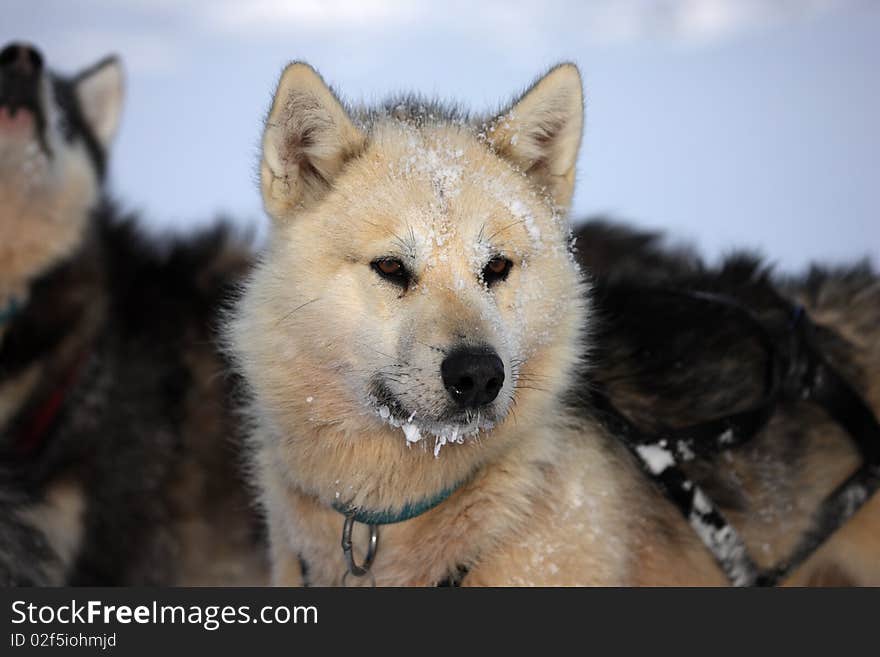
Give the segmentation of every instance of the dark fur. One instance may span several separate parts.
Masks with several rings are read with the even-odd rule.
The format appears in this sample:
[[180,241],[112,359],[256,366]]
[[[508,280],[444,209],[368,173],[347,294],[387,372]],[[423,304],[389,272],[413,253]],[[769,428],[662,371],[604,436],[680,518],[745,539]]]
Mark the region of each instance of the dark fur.
[[[33,396],[37,406],[58,386],[59,374],[68,371],[74,359],[85,358],[54,425],[37,448],[22,454],[16,418],[1,434],[5,465],[0,483],[0,505],[19,509],[40,501],[44,491],[56,481],[73,482],[83,487],[87,502],[83,548],[64,579],[71,584],[166,584],[178,581],[181,552],[187,549],[176,532],[175,522],[203,500],[176,497],[176,487],[186,487],[191,468],[201,471],[207,483],[196,495],[213,495],[218,506],[230,503],[229,525],[248,510],[237,471],[237,450],[226,380],[219,375],[209,394],[193,398],[193,391],[206,387],[192,367],[194,359],[215,365],[218,376],[223,367],[214,348],[214,322],[229,288],[249,264],[247,253],[234,247],[223,228],[158,248],[140,236],[130,220],[117,220],[109,203],[97,211],[91,235],[73,259],[58,266],[33,285],[29,305],[11,326],[0,353],[0,380],[16,375],[33,362],[43,362],[47,373]],[[22,584],[49,583],[55,556],[38,531],[7,512],[0,521],[0,582]],[[227,434],[204,427],[205,437],[187,427],[188,416],[202,409],[216,415]],[[33,404],[26,404],[19,418],[27,415]]]
[[[792,300],[802,298],[809,311],[824,312],[830,304],[846,309],[842,298],[851,298],[879,281],[867,264],[835,271],[813,268],[806,277],[774,277],[755,255],[739,254],[730,256],[718,267],[708,267],[688,249],[664,247],[660,234],[642,232],[602,221],[588,223],[577,232],[578,259],[592,276],[596,327],[591,376],[606,385],[640,424],[651,429],[678,426],[748,407],[762,397],[765,352],[756,338],[754,326],[739,313],[667,292],[672,291],[696,291],[722,294],[737,300],[777,337],[787,335]],[[866,387],[851,347],[831,327],[820,330],[820,348],[858,389]],[[863,312],[850,311],[854,319],[864,322],[863,332],[878,330],[869,324],[872,319],[880,320],[880,308]]]
[[655,283],[701,269],[703,265],[696,253],[687,247],[669,245],[661,233],[636,230],[624,224],[596,218],[583,224],[575,230],[575,249],[579,261],[593,277],[605,282],[626,281],[643,285]]
[[[688,249],[666,247],[662,236],[600,221],[586,224],[577,233],[578,260],[593,278],[594,329],[591,339],[590,365],[578,387],[575,404],[590,413],[588,391],[599,385],[607,391],[614,404],[639,427],[655,434],[674,434],[674,429],[716,418],[753,406],[764,397],[767,353],[757,337],[754,324],[738,312],[682,297],[670,290],[719,293],[735,299],[783,344],[790,331],[793,304],[802,304],[818,326],[817,346],[827,359],[877,412],[876,381],[880,324],[880,279],[868,264],[835,270],[814,268],[805,275],[794,277],[775,276],[756,257],[747,254],[731,255],[718,267],[708,267]],[[751,442],[707,462],[698,459],[687,467],[688,473],[726,511],[742,521],[759,516],[784,517],[794,503],[820,499],[829,492],[828,481],[816,482],[806,473],[808,458],[815,464],[825,453],[829,473],[853,457],[851,439],[818,406],[809,402],[782,403],[769,424]]]

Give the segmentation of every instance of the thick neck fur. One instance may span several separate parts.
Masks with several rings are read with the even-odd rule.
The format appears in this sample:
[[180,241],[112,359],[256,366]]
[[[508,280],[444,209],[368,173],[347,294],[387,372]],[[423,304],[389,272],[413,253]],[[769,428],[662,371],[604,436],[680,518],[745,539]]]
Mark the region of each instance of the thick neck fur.
[[[28,146],[32,151],[17,168],[3,166],[3,180],[0,186],[0,304],[14,297],[25,303],[30,288],[36,280],[58,265],[74,258],[88,238],[90,208],[95,204],[93,172],[84,168],[70,167],[53,167],[40,152],[35,142]],[[66,175],[62,185],[54,180],[55,176]]]

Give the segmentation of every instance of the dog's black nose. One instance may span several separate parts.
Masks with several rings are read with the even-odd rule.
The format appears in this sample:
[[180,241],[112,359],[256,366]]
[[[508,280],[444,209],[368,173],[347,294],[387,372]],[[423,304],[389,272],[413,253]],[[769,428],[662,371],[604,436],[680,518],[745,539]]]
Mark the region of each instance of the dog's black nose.
[[456,350],[449,354],[441,363],[441,374],[444,385],[452,398],[460,407],[474,409],[492,402],[499,394],[505,378],[503,362],[493,350],[484,348],[480,349],[466,348]]
[[0,53],[0,68],[4,72],[10,73],[22,78],[29,78],[37,76],[41,72],[43,65],[43,58],[37,50],[27,44],[17,43],[12,43],[5,47]]

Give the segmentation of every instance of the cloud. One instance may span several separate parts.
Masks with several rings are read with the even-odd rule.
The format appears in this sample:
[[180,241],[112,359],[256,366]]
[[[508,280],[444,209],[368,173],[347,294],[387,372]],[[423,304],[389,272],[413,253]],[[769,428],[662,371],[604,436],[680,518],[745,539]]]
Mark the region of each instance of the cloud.
[[794,23],[838,10],[871,5],[867,0],[596,0],[589,2],[566,0],[484,0],[478,3],[455,0],[441,2],[405,2],[397,0],[256,0],[246,3],[230,0],[221,0],[207,5],[184,3],[188,11],[195,13],[206,30],[246,36],[357,30],[366,34],[384,33],[405,28],[442,33],[477,35],[484,40],[511,41],[547,38],[560,31],[578,31],[585,43],[594,45],[627,44],[648,40],[657,40],[690,45],[710,44],[769,27]]
[[861,4],[852,0],[677,0],[673,2],[652,3],[653,9],[642,12],[638,19],[641,23],[643,37],[664,37],[688,44],[702,44],[722,41],[739,35],[770,27],[796,23],[828,13]]
[[314,37],[374,39],[381,50],[383,37],[405,38],[423,35],[468,39],[508,49],[538,44],[549,46],[574,38],[584,46],[624,46],[646,41],[659,41],[693,47],[709,45],[775,26],[784,26],[839,11],[877,6],[869,0],[591,0],[484,0],[476,3],[464,0],[438,2],[393,0],[230,0],[129,0],[125,3],[95,0],[81,3],[48,2],[40,12],[14,3],[0,33],[16,25],[14,37],[31,36],[55,51],[57,60],[84,63],[108,51],[123,49],[131,70],[152,73],[167,73],[183,53],[191,37],[210,41],[216,39],[269,40]]
[[330,31],[342,28],[360,27],[365,30],[384,30],[411,23],[418,17],[418,5],[397,0],[298,0],[294,2],[282,0],[253,0],[249,2],[226,1],[216,2],[207,7],[203,17],[205,25],[210,28],[234,32],[246,31],[275,32],[296,28],[307,31]]

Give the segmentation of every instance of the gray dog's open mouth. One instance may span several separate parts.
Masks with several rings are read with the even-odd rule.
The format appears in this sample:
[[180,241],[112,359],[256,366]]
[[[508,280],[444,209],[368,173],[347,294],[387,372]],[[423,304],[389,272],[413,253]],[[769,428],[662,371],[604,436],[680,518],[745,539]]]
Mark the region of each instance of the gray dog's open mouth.
[[36,81],[22,82],[6,75],[0,74],[0,110],[10,119],[14,119],[24,114],[28,114],[32,118],[34,135],[40,148],[47,157],[51,157],[51,150],[48,145],[46,137],[46,117],[40,106],[38,85]]

